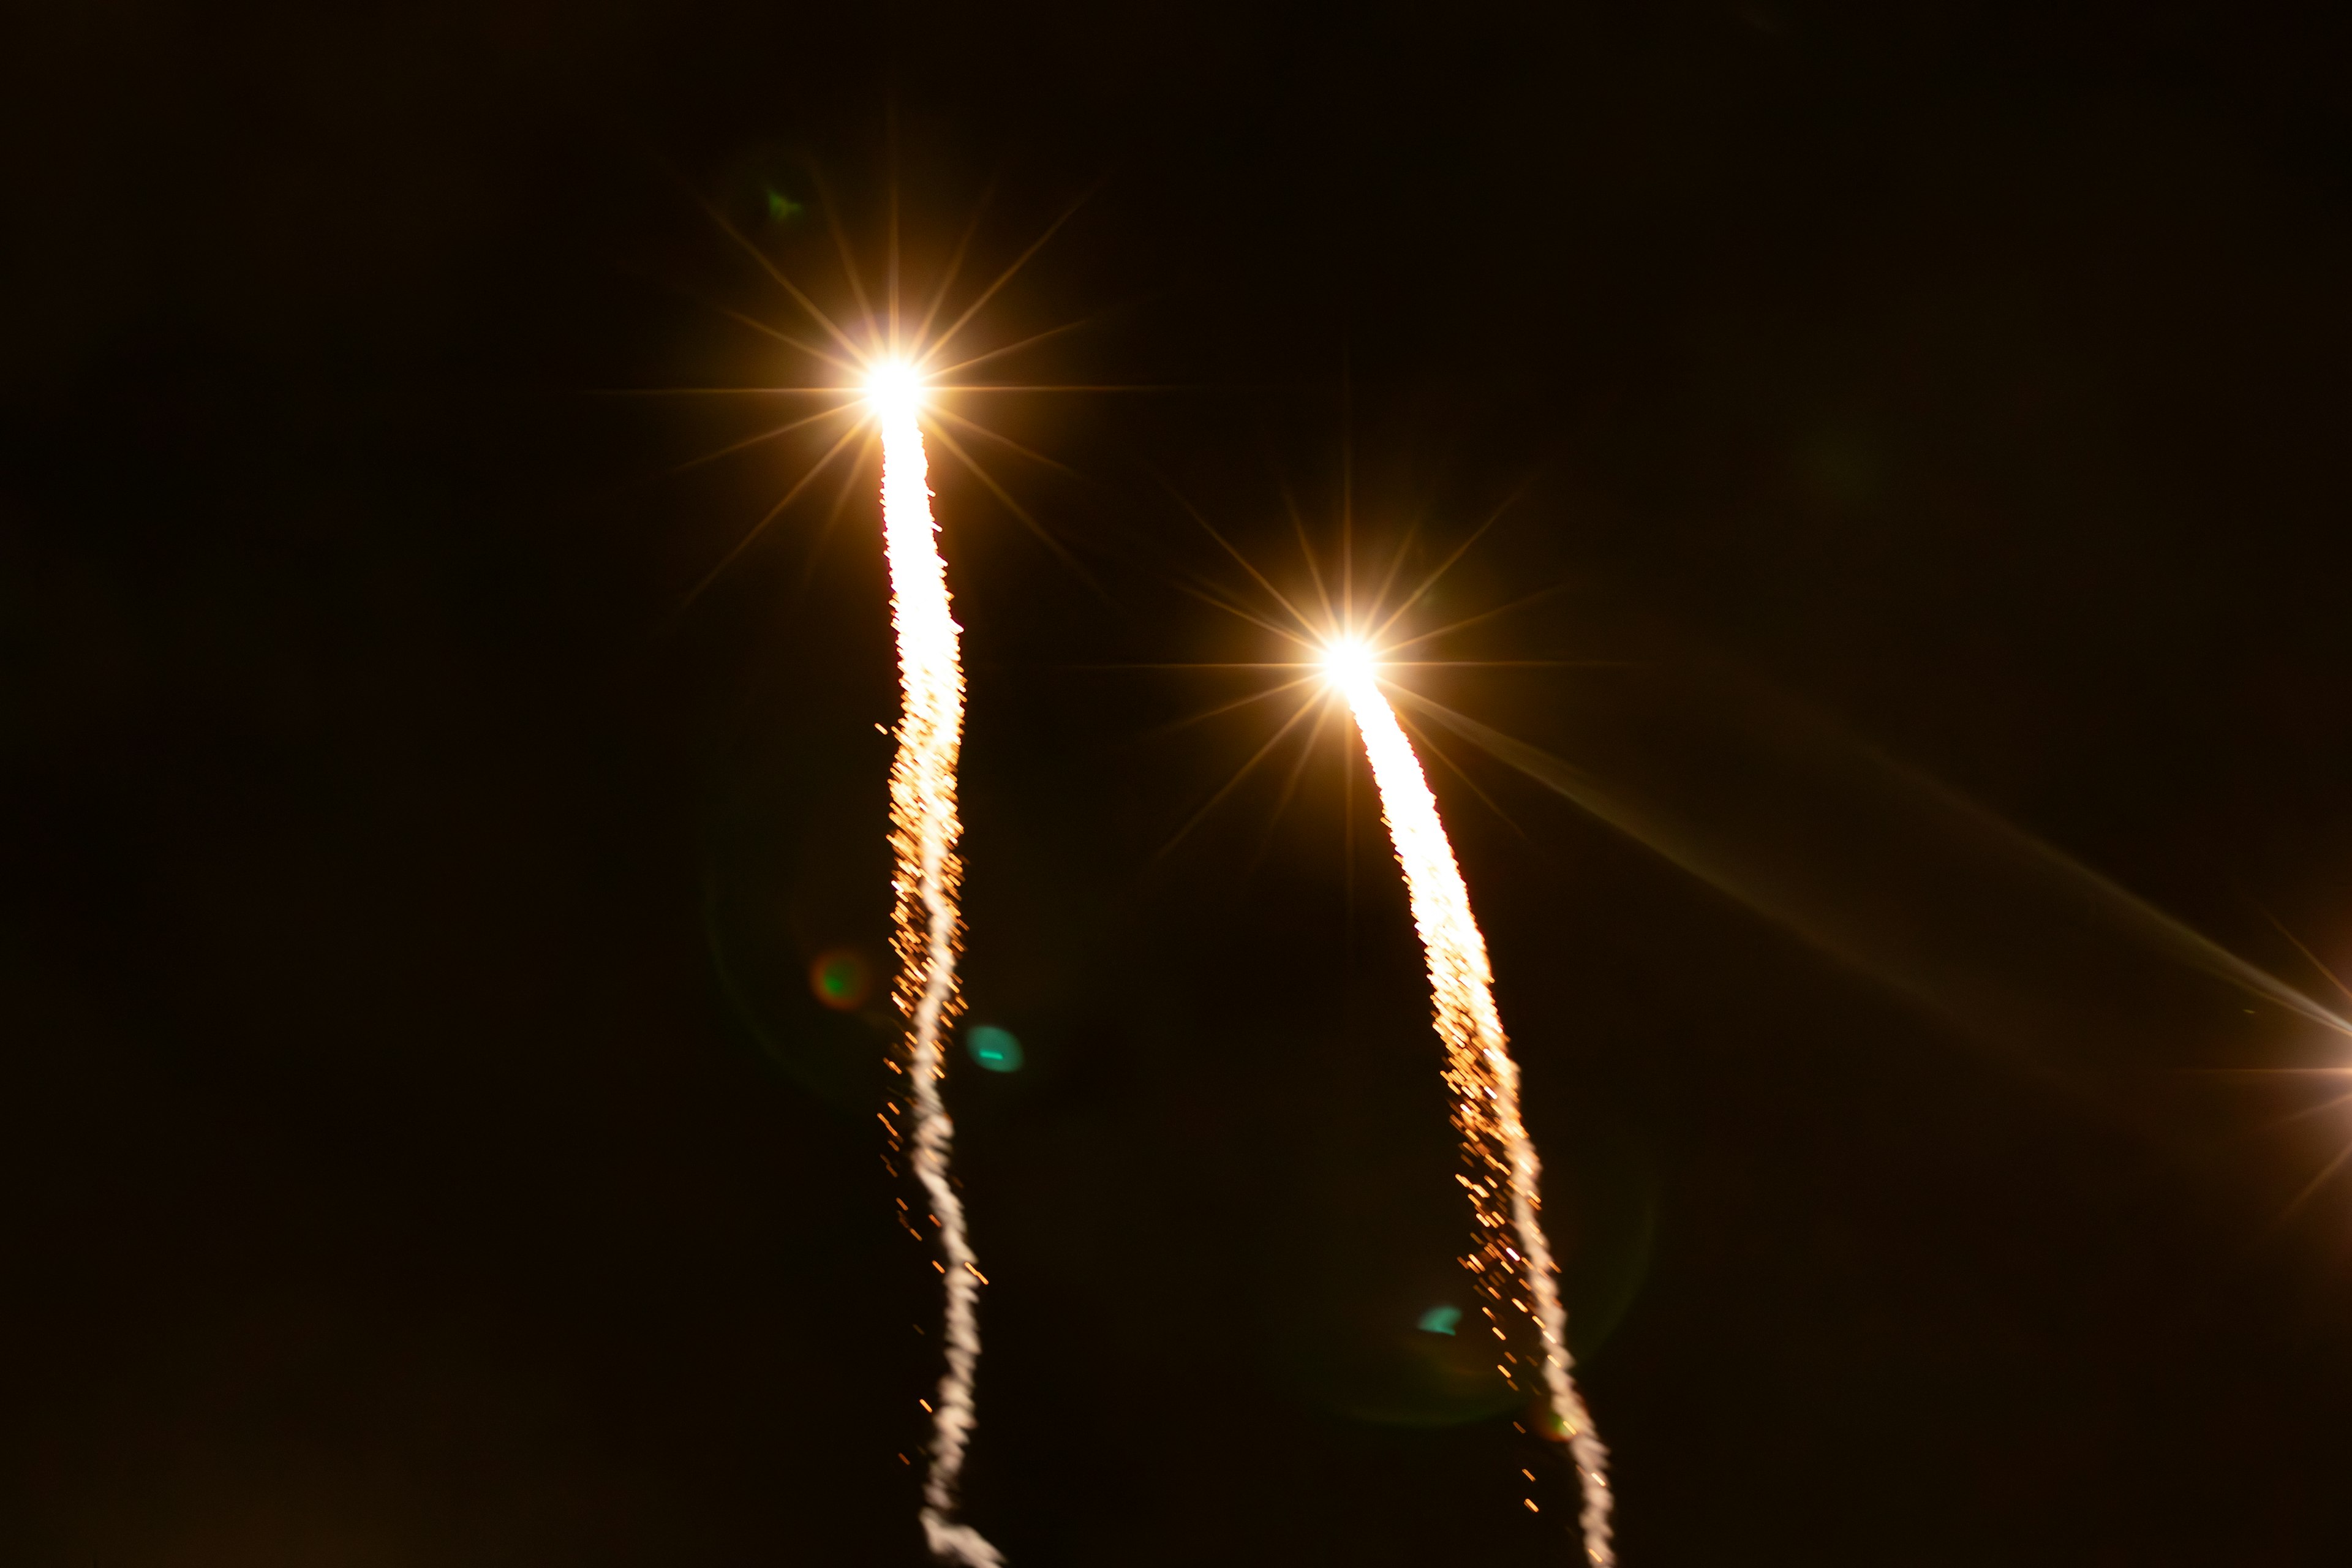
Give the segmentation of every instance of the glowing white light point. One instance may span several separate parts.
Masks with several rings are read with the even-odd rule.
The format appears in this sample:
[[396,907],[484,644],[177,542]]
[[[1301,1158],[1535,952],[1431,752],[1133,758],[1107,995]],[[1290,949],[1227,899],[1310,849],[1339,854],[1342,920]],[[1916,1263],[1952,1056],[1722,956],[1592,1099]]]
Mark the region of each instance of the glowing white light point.
[[1372,649],[1360,638],[1344,637],[1326,645],[1321,658],[1322,667],[1330,680],[1345,691],[1351,692],[1360,686],[1370,686],[1375,682],[1376,661]]
[[870,367],[865,388],[870,406],[886,422],[900,420],[911,416],[920,405],[923,388],[921,381],[912,367],[895,362],[885,362]]

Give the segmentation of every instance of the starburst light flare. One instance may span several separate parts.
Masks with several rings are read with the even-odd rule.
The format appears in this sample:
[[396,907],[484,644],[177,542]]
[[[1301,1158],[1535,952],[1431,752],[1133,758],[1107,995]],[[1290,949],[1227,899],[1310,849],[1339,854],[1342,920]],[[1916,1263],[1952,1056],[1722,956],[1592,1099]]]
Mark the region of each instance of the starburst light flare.
[[[1342,637],[1325,646],[1322,668],[1348,702],[1369,760],[1424,952],[1437,1032],[1448,1053],[1444,1075],[1471,1173],[1461,1176],[1476,1217],[1478,1246],[1465,1261],[1489,1301],[1481,1308],[1499,1342],[1506,1338],[1497,1309],[1512,1307],[1533,1318],[1543,1356],[1542,1373],[1549,1405],[1570,1447],[1584,1497],[1580,1521],[1585,1555],[1593,1568],[1613,1565],[1607,1456],[1574,1383],[1553,1258],[1539,1220],[1539,1159],[1519,1115],[1519,1077],[1494,1001],[1488,956],[1454,856],[1416,753],[1380,687],[1375,657],[1366,642]],[[1497,1368],[1517,1384],[1507,1364]]]
[[938,1088],[945,1071],[943,1038],[960,1007],[956,967],[961,935],[956,773],[964,706],[959,626],[953,617],[929,500],[927,458],[919,421],[919,381],[908,367],[887,362],[874,368],[866,385],[883,447],[882,502],[903,701],[891,779],[891,843],[895,857],[894,946],[899,963],[895,998],[908,1021],[906,1071],[910,1079],[912,1163],[939,1222],[946,1308],[946,1368],[939,1385],[921,1521],[933,1555],[974,1568],[998,1568],[1004,1559],[977,1531],[955,1520],[958,1483],[974,1419],[973,1378],[981,1352],[976,1307],[981,1277],[949,1168],[953,1126]]

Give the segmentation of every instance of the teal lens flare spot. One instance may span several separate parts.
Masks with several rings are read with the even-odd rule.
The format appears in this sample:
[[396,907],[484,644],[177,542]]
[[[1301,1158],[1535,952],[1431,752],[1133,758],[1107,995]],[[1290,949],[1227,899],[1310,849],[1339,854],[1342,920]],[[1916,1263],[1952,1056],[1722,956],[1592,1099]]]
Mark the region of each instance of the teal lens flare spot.
[[1008,1031],[993,1026],[982,1025],[969,1029],[966,1034],[967,1050],[973,1060],[984,1069],[1003,1073],[1017,1072],[1024,1064],[1023,1049],[1017,1038]]
[[1417,1326],[1422,1331],[1453,1337],[1463,1314],[1459,1309],[1452,1306],[1438,1306],[1429,1310],[1421,1315]]

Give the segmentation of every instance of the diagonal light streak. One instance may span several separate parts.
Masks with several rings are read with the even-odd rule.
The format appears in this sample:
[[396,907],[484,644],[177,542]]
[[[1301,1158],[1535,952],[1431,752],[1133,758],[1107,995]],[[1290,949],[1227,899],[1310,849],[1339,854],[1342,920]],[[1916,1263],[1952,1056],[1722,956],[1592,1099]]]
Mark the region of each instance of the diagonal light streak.
[[838,204],[835,202],[829,184],[819,166],[813,163],[806,166],[815,186],[819,204],[824,210],[827,226],[841,261],[844,272],[861,317],[868,321],[873,320],[874,312],[840,216]]
[[[1302,627],[1312,625],[1294,604],[1188,500],[1162,477],[1170,493],[1204,531],[1255,581],[1275,602]],[[1302,638],[1292,638],[1305,647],[1312,647]]]
[[715,306],[719,311],[743,325],[851,374],[857,374],[862,368],[856,361],[840,357],[745,313],[726,306]]
[[1570,584],[1565,581],[1536,591],[1507,603],[1442,627],[1397,641],[1381,645],[1384,653],[1397,651],[1436,639],[1498,617],[1564,591]]
[[927,371],[928,375],[942,377],[955,374],[998,359],[1004,358],[1053,339],[1094,324],[1100,317],[1083,317],[1035,333],[1031,336],[969,358],[955,364]]
[[928,342],[931,326],[961,273],[970,247],[993,199],[997,183],[992,177],[974,206],[973,213],[951,254],[932,299],[914,333],[914,342]]
[[1170,722],[1150,732],[1155,736],[1163,737],[1208,721],[1288,692],[1317,679],[1315,675],[1309,674]]
[[1387,635],[1402,616],[1441,581],[1475,544],[1487,533],[1523,495],[1533,482],[1531,479],[1523,482],[1449,553],[1444,559],[1366,640],[1376,646],[1388,648]]
[[1074,216],[1092,195],[1091,190],[1070,204],[1023,253],[931,343],[917,365],[926,370],[990,300],[1031,260]]
[[1076,469],[996,431],[942,407],[934,406],[928,411],[936,417],[945,419],[979,437],[996,443],[1043,466],[1075,476]]
[[1303,649],[1311,649],[1314,645],[1302,637],[1232,604],[1213,593],[1180,580],[1172,584],[1178,590],[1297,645]]
[[853,426],[829,449],[710,570],[683,599],[679,606],[681,611],[693,604],[744,552],[850,442],[863,433],[863,426]]
[[1042,542],[1065,565],[1107,604],[1111,603],[1108,594],[1097,578],[1022,505],[947,431],[935,426],[932,430],[944,446],[1036,537]]
[[716,206],[697,193],[694,198],[726,236],[759,264],[768,276],[810,315],[854,359],[861,356],[858,345],[755,245],[737,229]]
[[1423,749],[1434,755],[1494,814],[1523,839],[1530,838],[1524,828],[1489,795],[1475,778],[1442,748],[1425,727],[1414,725],[1399,714],[1399,721],[1415,742],[1417,749]]
[[676,475],[765,443],[855,408],[855,403],[845,403],[838,406],[819,412],[754,435],[709,453],[689,459],[676,466],[670,472]]
[[1303,702],[1288,720],[1234,773],[1152,857],[1154,860],[1161,859],[1179,844],[1228,796],[1300,721],[1322,704],[1319,694]]

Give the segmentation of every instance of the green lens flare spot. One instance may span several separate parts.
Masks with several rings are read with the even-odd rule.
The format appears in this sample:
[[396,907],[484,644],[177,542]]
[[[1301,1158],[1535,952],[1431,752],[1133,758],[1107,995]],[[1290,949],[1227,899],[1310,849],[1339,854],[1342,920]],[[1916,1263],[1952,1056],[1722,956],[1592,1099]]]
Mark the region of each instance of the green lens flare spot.
[[835,949],[821,954],[810,965],[809,979],[814,996],[823,1005],[839,1011],[851,1011],[865,1002],[870,987],[870,969],[861,955],[853,949]]
[[1008,1031],[995,1026],[983,1025],[971,1027],[966,1034],[967,1051],[976,1064],[987,1070],[1002,1073],[1017,1072],[1024,1064],[1024,1051],[1017,1038]]
[[1421,1331],[1453,1337],[1463,1314],[1460,1309],[1451,1306],[1436,1306],[1421,1314],[1416,1326]]
[[772,223],[781,223],[788,221],[805,210],[803,205],[796,202],[782,193],[771,189],[765,192],[767,218]]

